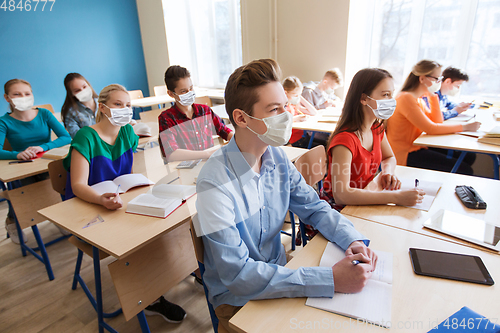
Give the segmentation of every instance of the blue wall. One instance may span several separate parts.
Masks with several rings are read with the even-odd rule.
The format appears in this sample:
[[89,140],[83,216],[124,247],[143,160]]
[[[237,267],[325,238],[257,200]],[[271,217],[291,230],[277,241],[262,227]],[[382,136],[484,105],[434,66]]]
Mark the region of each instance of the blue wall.
[[[31,2],[33,9],[29,12],[16,10],[12,12],[0,9],[0,82],[2,94],[5,82],[13,78],[21,78],[31,83],[36,104],[52,104],[56,112],[60,112],[65,96],[65,91],[63,81],[66,74],[70,72],[77,72],[86,77],[97,93],[108,84],[117,83],[124,85],[128,90],[142,89],[144,96],[149,96],[146,71],[136,4],[136,0],[58,0],[53,5],[52,11],[48,11],[53,3],[49,1],[42,12],[43,1],[38,3],[37,12],[33,11],[35,3]],[[0,104],[0,116],[8,110],[8,103],[2,98]],[[15,0],[16,6],[20,0]]]

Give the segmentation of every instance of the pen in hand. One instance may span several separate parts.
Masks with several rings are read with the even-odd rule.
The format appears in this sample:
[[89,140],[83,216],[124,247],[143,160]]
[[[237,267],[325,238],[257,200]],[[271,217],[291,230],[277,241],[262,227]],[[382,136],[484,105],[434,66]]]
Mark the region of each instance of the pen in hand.
[[117,190],[116,188],[115,194],[118,195],[119,194],[119,190],[121,186],[122,185],[118,185]]
[[415,189],[417,189],[419,185],[419,180],[417,179],[415,179]]

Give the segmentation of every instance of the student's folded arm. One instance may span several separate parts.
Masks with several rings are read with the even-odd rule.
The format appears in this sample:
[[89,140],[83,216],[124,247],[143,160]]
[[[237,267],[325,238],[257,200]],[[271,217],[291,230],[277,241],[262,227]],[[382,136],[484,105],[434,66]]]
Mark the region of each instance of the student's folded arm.
[[303,113],[313,116],[317,114],[317,111],[315,107],[306,99],[302,96],[300,96],[300,101],[301,105],[303,105],[307,111]]
[[197,186],[197,210],[205,251],[205,264],[207,272],[215,270],[223,285],[234,295],[250,300],[289,297],[332,297],[334,293],[333,275],[331,267],[318,267],[300,268],[296,270],[288,269],[273,262],[269,263],[251,258],[249,249],[240,235],[236,223],[245,223],[240,221],[241,215],[234,206],[234,198],[225,185],[218,184],[205,180],[199,180]]
[[7,127],[5,123],[4,122],[0,120],[0,159],[2,160],[17,159],[17,155],[21,152],[15,151],[9,151],[3,149],[4,145],[7,131]]
[[51,130],[53,130],[58,137],[56,140],[40,145],[40,147],[46,151],[51,149],[60,147],[71,143],[71,138],[69,134],[64,127],[55,117],[50,111],[46,111],[47,122]]
[[463,130],[461,124],[450,124],[436,123],[427,117],[423,111],[415,100],[414,103],[409,103],[405,108],[405,115],[408,120],[416,127],[422,131],[430,135],[447,134],[458,132]]
[[331,173],[332,184],[325,184],[325,186],[330,186],[336,204],[345,205],[368,205],[393,203],[395,202],[394,193],[389,191],[383,192],[377,190],[369,190],[364,188],[360,189],[360,188],[351,187],[350,181],[351,177],[352,152],[345,145],[338,145],[331,150],[332,154],[332,159],[336,163],[330,164],[328,172]]
[[210,109],[211,114],[212,116],[212,120],[217,134],[225,140],[228,141],[231,139],[232,135],[232,130],[228,127],[225,124],[220,117],[216,114]]
[[315,228],[320,231],[322,235],[330,241],[336,243],[345,251],[353,241],[360,240],[364,242],[368,246],[369,240],[356,230],[350,221],[335,210],[325,201],[320,199],[315,190],[307,184],[302,176],[292,164],[288,160],[290,173],[290,204],[289,209],[301,219],[305,223],[311,225]]
[[81,199],[88,202],[100,204],[100,195],[92,188],[88,185],[89,169],[89,163],[87,159],[77,150],[73,148],[71,151],[71,163],[70,170],[71,186],[74,194]]

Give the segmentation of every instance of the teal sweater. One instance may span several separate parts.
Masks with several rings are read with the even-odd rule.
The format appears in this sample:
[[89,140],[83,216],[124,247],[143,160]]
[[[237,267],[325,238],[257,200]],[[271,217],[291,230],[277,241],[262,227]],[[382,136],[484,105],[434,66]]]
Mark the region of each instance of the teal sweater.
[[[37,116],[32,120],[27,122],[18,120],[6,114],[0,118],[0,159],[17,159],[17,154],[23,151],[30,146],[39,146],[45,151],[66,145],[71,142],[71,138],[68,133],[48,109],[39,108]],[[6,137],[12,147],[12,151],[7,151],[3,148]],[[52,129],[59,138],[51,142],[51,131]]]

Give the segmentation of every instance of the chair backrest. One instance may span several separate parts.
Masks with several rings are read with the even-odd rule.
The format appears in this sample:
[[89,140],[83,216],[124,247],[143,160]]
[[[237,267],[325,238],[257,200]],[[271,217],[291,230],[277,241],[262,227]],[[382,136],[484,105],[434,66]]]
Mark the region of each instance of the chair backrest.
[[7,139],[6,137],[4,142],[3,149],[3,150],[10,151],[12,151],[12,148],[8,140]]
[[192,218],[190,222],[190,228],[191,236],[193,243],[195,251],[195,254],[198,261],[199,262],[203,264],[204,252],[203,242],[201,237],[196,236],[196,233],[193,222],[194,219],[197,219],[197,214],[195,214]]
[[36,108],[43,108],[48,110],[53,114],[55,114],[53,107],[51,104],[45,104],[41,105],[33,106]]
[[312,186],[314,185],[323,179],[326,173],[326,154],[325,149],[323,145],[318,145],[308,151],[297,159],[294,164],[297,169],[302,175],[308,185]]
[[141,90],[131,90],[133,91],[128,91],[129,95],[130,95],[130,99],[139,99],[144,98],[143,94]]
[[53,161],[48,164],[48,169],[51,182],[54,190],[62,195],[65,195],[65,190],[67,178],[67,172],[63,165],[63,159]]
[[154,88],[154,92],[155,96],[160,96],[167,95],[167,89],[165,85],[161,85],[159,86],[155,86]]
[[210,98],[211,97],[206,96],[202,96],[200,97],[196,97],[195,99],[195,103],[198,104],[204,104],[210,107],[212,107],[212,102]]

